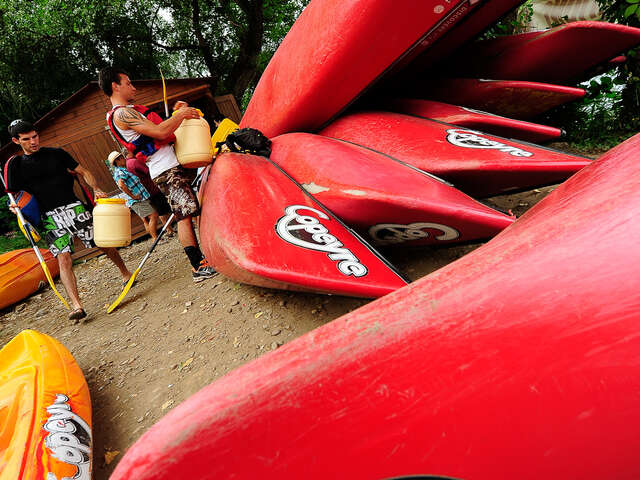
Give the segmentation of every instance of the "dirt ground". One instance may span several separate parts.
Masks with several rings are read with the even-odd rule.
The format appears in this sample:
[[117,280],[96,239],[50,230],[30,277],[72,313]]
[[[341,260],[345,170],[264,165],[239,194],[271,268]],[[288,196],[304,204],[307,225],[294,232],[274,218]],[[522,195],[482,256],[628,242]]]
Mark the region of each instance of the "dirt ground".
[[[105,309],[121,291],[120,278],[114,266],[103,256],[78,264],[75,268],[81,296],[89,316],[84,323],[74,324],[66,318],[66,312],[51,290],[47,289],[0,313],[0,347],[25,328],[35,329],[58,339],[69,349],[84,372],[92,396],[94,444],[94,479],[106,480],[129,446],[171,409],[194,393],[231,370],[313,329],[365,304],[367,300],[341,297],[276,291],[235,283],[221,275],[197,284],[192,282],[189,265],[176,238],[163,240],[144,267],[135,285],[118,309],[108,316]],[[459,258],[480,245],[468,245],[447,248],[384,252],[386,257],[413,280],[421,277]],[[519,215],[543,198],[553,187],[548,187],[519,194],[495,197],[490,203]],[[147,239],[119,251],[132,272],[152,243]]]

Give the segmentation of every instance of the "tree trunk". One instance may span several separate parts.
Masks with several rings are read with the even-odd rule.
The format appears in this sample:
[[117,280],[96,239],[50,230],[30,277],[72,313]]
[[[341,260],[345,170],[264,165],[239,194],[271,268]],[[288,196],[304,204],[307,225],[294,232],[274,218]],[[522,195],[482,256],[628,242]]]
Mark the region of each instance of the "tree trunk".
[[240,47],[238,56],[230,72],[228,83],[236,99],[240,102],[248,87],[255,79],[257,72],[258,57],[262,49],[264,29],[264,23],[263,0],[236,0],[236,2],[246,15],[247,19],[247,29],[241,34],[240,41]]

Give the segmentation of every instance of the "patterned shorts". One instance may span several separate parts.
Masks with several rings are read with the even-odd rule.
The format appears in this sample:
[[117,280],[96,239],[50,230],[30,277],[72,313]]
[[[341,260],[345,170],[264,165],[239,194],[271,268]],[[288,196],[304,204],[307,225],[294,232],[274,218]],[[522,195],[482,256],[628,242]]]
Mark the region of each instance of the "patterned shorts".
[[49,245],[49,249],[54,257],[61,253],[71,252],[74,250],[73,245],[73,238],[77,237],[83,244],[87,248],[95,247],[93,240],[93,228],[92,213],[86,210],[85,206],[79,201],[64,206],[58,207],[44,214],[43,221],[45,239]]
[[177,220],[181,220],[190,216],[194,217],[200,215],[200,206],[191,184],[195,178],[196,172],[194,169],[189,170],[180,166],[176,166],[164,172],[153,180],[161,191],[165,194],[172,212],[175,214]]

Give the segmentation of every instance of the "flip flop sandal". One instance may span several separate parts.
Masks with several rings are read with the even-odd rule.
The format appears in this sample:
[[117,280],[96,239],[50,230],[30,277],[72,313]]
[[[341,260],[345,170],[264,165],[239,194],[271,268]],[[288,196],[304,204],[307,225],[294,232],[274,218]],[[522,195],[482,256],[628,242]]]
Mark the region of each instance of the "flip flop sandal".
[[81,308],[78,308],[69,313],[68,318],[71,320],[79,320],[86,317],[87,315],[85,311]]

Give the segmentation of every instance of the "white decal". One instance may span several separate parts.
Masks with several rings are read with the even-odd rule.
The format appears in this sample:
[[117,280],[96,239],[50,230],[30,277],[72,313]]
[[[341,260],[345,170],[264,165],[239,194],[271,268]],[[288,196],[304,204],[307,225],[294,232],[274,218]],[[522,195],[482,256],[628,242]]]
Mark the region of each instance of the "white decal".
[[[68,403],[68,396],[61,394],[57,394],[55,402],[46,409],[50,416],[43,428],[50,434],[45,437],[45,447],[49,449],[55,458],[63,462],[77,467],[77,473],[72,477],[64,477],[59,480],[90,480],[91,468],[91,451],[92,437],[90,427],[81,417],[74,413]],[[54,473],[48,472],[45,480],[58,480]]]
[[448,133],[447,140],[454,145],[465,148],[486,149],[495,149],[517,157],[529,157],[533,156],[533,153],[486,138],[481,132],[471,130],[455,129],[450,129],[446,131]]
[[316,218],[312,216],[299,214],[297,210],[305,210],[313,213],[321,219],[330,219],[325,213],[313,208],[301,205],[293,205],[285,208],[285,215],[279,219],[275,227],[278,235],[288,243],[307,249],[325,252],[332,261],[338,262],[337,267],[340,272],[347,276],[362,277],[368,273],[367,267],[361,263],[357,257],[334,236],[330,234],[328,229]]
[[435,237],[437,240],[446,241],[455,239],[460,236],[459,232],[453,228],[445,225],[435,223],[423,222],[418,222],[407,225],[395,224],[379,224],[374,226],[369,229],[369,233],[375,242],[382,245],[396,244],[428,238],[430,233],[424,229],[432,229],[441,231],[443,233]]

